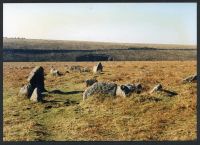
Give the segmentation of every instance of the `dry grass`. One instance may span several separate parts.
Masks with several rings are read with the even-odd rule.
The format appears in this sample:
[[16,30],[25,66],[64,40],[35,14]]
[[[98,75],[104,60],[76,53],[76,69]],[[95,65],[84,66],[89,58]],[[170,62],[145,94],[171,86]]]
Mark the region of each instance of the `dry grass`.
[[[98,76],[91,73],[65,73],[66,66],[77,65],[92,67],[95,64],[91,62],[84,63],[68,62],[43,62],[3,63],[3,141],[9,141],[52,140],[59,140],[63,141],[70,140],[149,140],[193,140],[197,139],[197,115],[196,106],[197,90],[196,83],[186,84],[182,84],[181,80],[187,76],[196,73],[196,61],[184,61],[140,62],[103,62],[104,72]],[[101,100],[90,98],[85,102],[82,101],[82,92],[85,88],[83,80],[94,77],[95,75],[99,81],[114,82],[118,84],[141,82],[144,87],[144,92],[140,94],[134,94],[128,98],[120,98],[118,97],[114,99],[108,98]],[[45,84],[48,91],[59,89],[66,94],[47,94],[45,98],[48,102],[46,103],[33,103],[28,100],[18,97],[17,94],[21,86],[26,83],[26,79],[29,73],[36,65],[40,65],[44,67],[45,73]],[[163,84],[164,88],[168,90],[176,91],[178,95],[173,97],[169,97],[161,93],[149,94],[148,92],[158,83]],[[64,74],[63,76],[55,77],[49,75],[50,67],[53,66]]]

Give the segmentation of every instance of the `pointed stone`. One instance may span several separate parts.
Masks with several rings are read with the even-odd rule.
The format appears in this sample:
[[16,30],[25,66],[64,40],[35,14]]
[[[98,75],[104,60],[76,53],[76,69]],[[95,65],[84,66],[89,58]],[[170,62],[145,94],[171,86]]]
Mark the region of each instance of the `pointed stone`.
[[30,73],[27,80],[29,84],[33,87],[31,88],[36,88],[36,87],[42,91],[42,92],[46,91],[44,85],[44,71],[43,67],[40,66],[36,66]]
[[103,71],[103,67],[100,61],[98,64],[93,67],[93,72],[95,73],[99,73]]

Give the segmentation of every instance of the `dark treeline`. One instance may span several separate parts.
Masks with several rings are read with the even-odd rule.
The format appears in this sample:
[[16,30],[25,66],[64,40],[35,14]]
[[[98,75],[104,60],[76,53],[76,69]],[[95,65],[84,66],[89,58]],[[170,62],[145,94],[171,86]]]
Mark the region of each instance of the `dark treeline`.
[[196,56],[197,52],[196,46],[190,45],[184,45],[162,44],[140,44],[134,43],[130,44],[122,43],[93,42],[75,41],[46,40],[36,39],[21,39],[3,38],[3,61],[63,61],[113,61],[111,60],[118,61],[154,61],[159,60],[157,61],[168,60],[196,60]]
[[191,49],[188,50],[184,49],[152,49],[144,50],[146,49],[135,49],[137,50],[131,49],[125,49],[115,50],[117,49],[109,50],[110,49],[104,50],[39,50],[33,49],[35,50],[29,49],[4,49],[3,52],[3,61],[106,61],[110,60],[121,61],[153,61],[160,60],[158,61],[165,60],[196,60],[196,48],[195,50]]

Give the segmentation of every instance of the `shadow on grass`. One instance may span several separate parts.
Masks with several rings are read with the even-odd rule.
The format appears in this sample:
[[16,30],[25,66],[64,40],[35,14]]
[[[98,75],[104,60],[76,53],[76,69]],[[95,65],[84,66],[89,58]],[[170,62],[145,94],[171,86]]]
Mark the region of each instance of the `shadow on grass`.
[[71,104],[77,104],[78,102],[77,101],[67,100],[42,100],[42,103],[58,103]]
[[166,93],[167,93],[168,96],[171,97],[179,94],[175,93],[177,92],[167,90],[165,89],[161,90]]
[[63,94],[67,95],[76,94],[83,93],[83,91],[77,91],[65,92],[58,90],[54,90],[47,92],[50,94]]

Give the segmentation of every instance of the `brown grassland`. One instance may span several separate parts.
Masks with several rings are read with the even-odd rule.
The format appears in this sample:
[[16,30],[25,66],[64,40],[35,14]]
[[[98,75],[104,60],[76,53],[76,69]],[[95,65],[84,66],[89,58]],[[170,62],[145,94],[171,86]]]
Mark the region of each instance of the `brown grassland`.
[[[3,141],[10,141],[69,141],[74,140],[78,141],[83,140],[90,141],[103,140],[118,141],[125,140],[129,141],[144,140],[193,140],[197,139],[197,112],[196,108],[197,104],[197,88],[196,83],[181,84],[181,80],[190,75],[196,73],[196,61],[132,61],[116,62],[103,62],[104,69],[103,74],[95,75],[91,72],[77,73],[74,72],[66,73],[66,66],[77,65],[92,67],[97,62],[7,62],[3,63]],[[99,100],[90,98],[85,102],[82,101],[82,93],[86,88],[84,83],[84,79],[96,77],[98,81],[113,82],[119,84],[140,82],[144,87],[144,91],[140,94],[133,94],[129,97],[125,98],[116,97],[115,99],[107,98],[103,100]],[[36,65],[44,66],[45,75],[45,85],[47,90],[50,91],[58,89],[64,92],[63,94],[53,94],[47,93],[45,97],[46,103],[34,103],[18,96],[19,89],[26,81],[28,74]],[[164,94],[160,93],[149,94],[148,93],[157,83],[161,83],[165,89],[174,91],[179,94],[170,98]],[[62,76],[56,77],[49,74],[51,65],[63,73]]]

